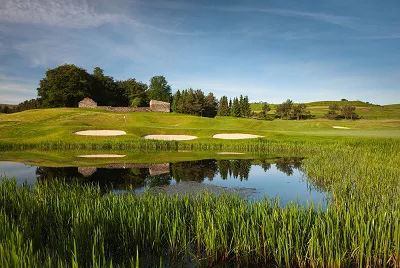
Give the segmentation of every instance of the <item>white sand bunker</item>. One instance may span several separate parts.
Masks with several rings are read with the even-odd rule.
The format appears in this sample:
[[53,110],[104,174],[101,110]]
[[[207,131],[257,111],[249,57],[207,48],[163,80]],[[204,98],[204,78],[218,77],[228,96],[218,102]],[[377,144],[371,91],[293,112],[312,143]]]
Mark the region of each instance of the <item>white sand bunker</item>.
[[351,129],[349,127],[337,126],[333,126],[333,128],[338,129]]
[[199,138],[197,136],[183,135],[149,135],[142,137],[146,139],[159,140],[191,140]]
[[121,158],[127,156],[125,155],[109,154],[95,154],[91,155],[80,155],[76,157],[87,158]]
[[234,139],[232,140],[240,139],[244,139],[261,138],[265,136],[254,135],[250,134],[234,133],[224,133],[222,134],[217,134],[213,136],[213,138],[220,139]]
[[115,136],[126,135],[126,133],[125,131],[117,130],[85,130],[87,131],[81,131],[75,132],[73,133],[77,135],[94,136]]

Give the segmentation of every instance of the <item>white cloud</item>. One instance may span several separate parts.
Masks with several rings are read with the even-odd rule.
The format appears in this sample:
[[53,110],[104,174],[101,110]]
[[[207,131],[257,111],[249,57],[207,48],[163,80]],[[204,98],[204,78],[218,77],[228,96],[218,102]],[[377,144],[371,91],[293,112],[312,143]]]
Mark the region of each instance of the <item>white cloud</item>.
[[118,23],[123,22],[127,19],[123,16],[98,11],[85,0],[5,0],[0,10],[0,20],[8,22],[17,23],[42,24],[46,25],[70,28],[82,28],[98,26],[109,23]]

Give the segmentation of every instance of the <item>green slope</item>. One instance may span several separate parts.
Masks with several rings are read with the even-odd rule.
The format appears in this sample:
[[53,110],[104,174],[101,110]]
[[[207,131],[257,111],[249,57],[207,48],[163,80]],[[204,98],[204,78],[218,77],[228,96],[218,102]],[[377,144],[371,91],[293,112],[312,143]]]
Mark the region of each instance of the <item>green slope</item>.
[[[141,141],[143,135],[156,134],[179,134],[194,135],[199,137],[198,141],[211,141],[214,134],[229,132],[234,132],[257,134],[270,138],[277,137],[300,138],[309,137],[314,138],[318,136],[323,137],[339,136],[344,137],[400,137],[400,119],[376,120],[338,121],[324,119],[304,120],[297,121],[291,120],[280,120],[268,121],[227,117],[205,118],[187,115],[171,113],[115,113],[101,110],[70,108],[55,108],[49,109],[31,110],[13,114],[0,114],[0,141],[4,143],[39,143],[60,141],[65,142],[78,143],[112,141],[122,142],[127,141]],[[115,137],[90,137],[73,135],[73,132],[83,130],[92,130],[93,129],[116,129],[126,131],[128,135]],[[333,126],[342,126],[351,128],[350,130],[334,129]],[[126,127],[124,121],[124,115],[127,122]]]
[[[306,103],[308,111],[310,111],[314,118],[325,118],[325,114],[327,114],[330,105],[335,104],[341,106],[346,104],[351,105],[356,107],[356,113],[363,119],[400,119],[400,104],[386,105],[382,106],[360,101],[319,101],[315,102]],[[256,103],[252,103],[251,106],[252,111],[258,112],[262,110],[262,104]],[[275,109],[277,104],[270,104],[271,110],[268,114],[275,114]]]

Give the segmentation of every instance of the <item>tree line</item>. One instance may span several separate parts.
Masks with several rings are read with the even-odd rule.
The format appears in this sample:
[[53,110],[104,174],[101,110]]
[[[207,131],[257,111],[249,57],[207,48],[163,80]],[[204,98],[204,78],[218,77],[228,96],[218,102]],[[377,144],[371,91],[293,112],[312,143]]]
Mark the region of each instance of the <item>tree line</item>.
[[171,108],[173,112],[210,117],[215,117],[217,113],[218,105],[218,100],[211,91],[208,95],[205,95],[201,89],[194,90],[191,88],[181,91],[179,90],[173,95]]
[[77,107],[79,102],[86,97],[94,99],[99,105],[112,106],[147,106],[150,99],[154,99],[169,102],[171,98],[171,89],[164,76],[155,76],[150,79],[149,85],[135,79],[131,78],[124,80],[114,80],[113,77],[105,75],[103,70],[99,67],[94,68],[93,73],[89,73],[84,69],[71,64],[65,64],[46,71],[46,77],[41,80],[39,88],[37,89],[39,98],[43,107]]
[[218,109],[218,115],[220,116],[224,116],[245,117],[250,117],[251,115],[251,110],[249,101],[248,96],[244,96],[244,98],[241,94],[240,97],[234,97],[232,101],[230,98],[228,102],[228,96],[223,96],[221,97]]
[[[311,116],[306,105],[302,103],[296,104],[290,99],[276,106],[275,116],[270,116],[271,106],[267,103],[263,103],[261,113],[252,112],[248,96],[241,95],[232,99],[224,95],[218,100],[212,92],[206,94],[200,89],[195,90],[191,88],[177,91],[172,97],[171,88],[164,76],[155,76],[150,79],[149,84],[144,83],[133,78],[129,78],[125,80],[116,80],[111,76],[107,76],[100,67],[95,67],[91,74],[84,69],[72,64],[65,64],[52,69],[48,69],[44,78],[40,80],[37,90],[38,98],[25,101],[13,107],[0,107],[0,112],[7,113],[18,112],[30,109],[62,107],[77,107],[79,102],[86,97],[92,98],[101,106],[124,106],[141,107],[148,106],[151,99],[172,103],[170,108],[174,112],[208,117],[223,116],[263,119],[272,119],[276,117],[283,119],[305,119]],[[329,106],[327,118],[334,119],[353,119],[358,118],[354,106],[346,105],[340,107],[336,104]]]

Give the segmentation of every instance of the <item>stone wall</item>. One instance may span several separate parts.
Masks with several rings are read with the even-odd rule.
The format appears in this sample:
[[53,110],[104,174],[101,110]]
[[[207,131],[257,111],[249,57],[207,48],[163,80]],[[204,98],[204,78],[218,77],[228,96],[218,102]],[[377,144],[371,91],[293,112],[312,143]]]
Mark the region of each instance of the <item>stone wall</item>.
[[121,107],[103,106],[98,106],[95,108],[100,109],[107,110],[113,112],[120,112],[124,113],[129,112],[151,112],[150,108],[148,107]]
[[170,103],[166,102],[159,101],[155,100],[151,100],[150,103],[150,107],[151,111],[156,112],[170,112]]
[[101,106],[97,106],[96,102],[89,98],[86,98],[79,102],[78,108],[95,108],[109,111],[114,112],[119,112],[123,113],[130,112],[170,112],[170,104],[167,102],[165,102],[153,100],[150,101],[150,107],[123,107]]

